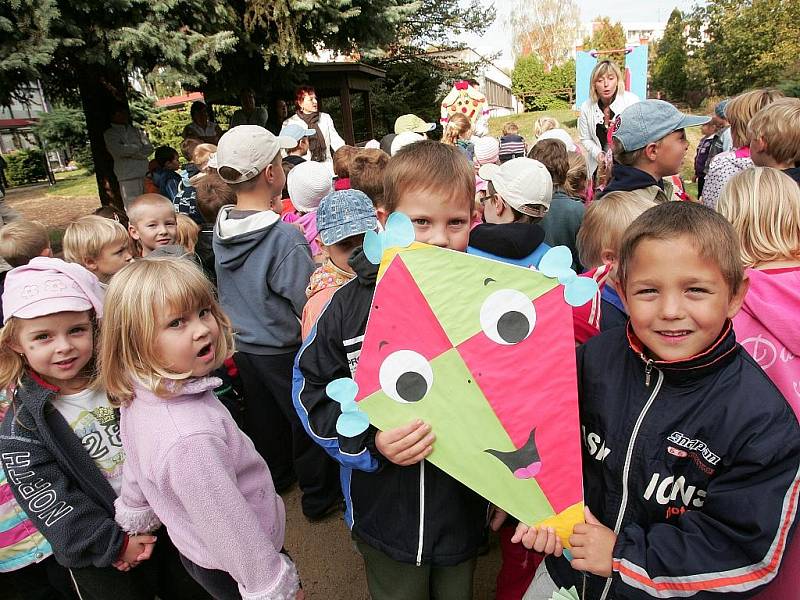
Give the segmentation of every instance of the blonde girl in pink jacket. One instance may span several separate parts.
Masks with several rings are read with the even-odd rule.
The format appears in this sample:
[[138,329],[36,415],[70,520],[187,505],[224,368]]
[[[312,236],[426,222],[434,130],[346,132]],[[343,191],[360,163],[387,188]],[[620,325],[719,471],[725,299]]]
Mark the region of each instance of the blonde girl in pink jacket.
[[[740,237],[743,262],[748,269],[749,288],[742,308],[733,321],[737,340],[751,355],[775,384],[800,418],[800,329],[797,324],[797,317],[800,312],[800,187],[787,175],[774,168],[753,167],[734,175],[726,185],[719,200],[718,209],[733,225]],[[795,537],[785,557],[783,566],[774,582],[756,597],[760,600],[773,600],[794,598],[800,588],[800,541]]]
[[105,299],[106,320],[102,329],[100,363],[101,379],[109,386],[108,395],[121,405],[121,435],[127,458],[123,476],[122,491],[115,504],[117,521],[127,532],[146,532],[165,524],[189,574],[217,600],[292,600],[302,597],[296,567],[283,549],[285,521],[284,503],[276,493],[267,465],[212,391],[221,382],[209,376],[233,351],[232,326],[218,305],[211,286],[199,268],[186,259],[162,258],[133,262],[114,276]]

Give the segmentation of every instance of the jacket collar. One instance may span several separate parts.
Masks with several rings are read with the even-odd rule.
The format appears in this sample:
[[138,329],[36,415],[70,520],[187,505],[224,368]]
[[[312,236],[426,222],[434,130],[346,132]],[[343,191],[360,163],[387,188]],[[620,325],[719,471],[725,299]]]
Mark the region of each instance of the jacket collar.
[[666,378],[671,379],[678,382],[703,377],[729,363],[735,356],[739,346],[736,342],[732,321],[728,320],[719,336],[708,348],[694,356],[684,359],[673,361],[667,361],[652,359],[647,356],[645,346],[635,334],[629,321],[626,327],[627,337],[630,348],[639,358],[646,367],[654,367],[664,372]]

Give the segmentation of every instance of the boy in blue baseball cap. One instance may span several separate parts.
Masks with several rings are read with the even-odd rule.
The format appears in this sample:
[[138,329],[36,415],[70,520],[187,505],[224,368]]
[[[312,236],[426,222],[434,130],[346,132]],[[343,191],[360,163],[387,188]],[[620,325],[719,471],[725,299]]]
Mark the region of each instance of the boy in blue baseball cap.
[[301,321],[302,337],[304,340],[315,324],[322,310],[337,289],[355,277],[355,273],[348,262],[354,250],[363,244],[365,233],[378,227],[375,210],[369,197],[359,190],[348,189],[330,193],[324,197],[320,203],[316,214],[319,244],[329,254],[324,264],[315,270],[311,277],[306,293],[308,300],[304,308]]
[[644,199],[659,203],[673,199],[674,187],[673,182],[663,179],[679,173],[688,148],[684,128],[699,126],[709,121],[711,117],[687,115],[679,111],[670,103],[659,100],[646,100],[630,106],[617,116],[612,126],[612,143],[615,162],[611,179],[603,194],[615,191],[628,192]]

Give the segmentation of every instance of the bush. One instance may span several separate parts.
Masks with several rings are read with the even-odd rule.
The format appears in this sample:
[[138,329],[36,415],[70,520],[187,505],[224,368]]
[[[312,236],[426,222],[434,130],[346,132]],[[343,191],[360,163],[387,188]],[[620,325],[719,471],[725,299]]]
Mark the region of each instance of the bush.
[[7,164],[6,176],[11,186],[20,185],[37,182],[47,177],[44,161],[44,154],[42,150],[36,148],[32,149],[15,151],[5,156]]
[[524,97],[526,110],[532,111],[555,110],[569,108],[569,92],[556,92],[555,90],[574,89],[575,81],[575,60],[568,61],[562,65],[554,67],[548,74],[541,60],[536,55],[529,55],[519,59],[512,74],[512,92],[519,97]]
[[75,148],[72,153],[72,159],[76,162],[77,166],[86,170],[87,174],[94,174],[95,171],[92,153],[89,144]]

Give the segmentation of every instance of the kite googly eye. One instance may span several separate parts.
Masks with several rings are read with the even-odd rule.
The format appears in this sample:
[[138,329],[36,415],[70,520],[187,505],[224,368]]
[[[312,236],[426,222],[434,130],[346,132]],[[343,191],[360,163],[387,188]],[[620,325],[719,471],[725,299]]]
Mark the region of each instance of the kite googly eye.
[[433,383],[433,372],[429,362],[419,353],[409,350],[400,350],[388,355],[379,368],[379,379],[382,390],[395,401],[402,403],[410,403],[419,401],[428,393]]
[[536,322],[536,312],[532,301],[520,291],[512,289],[501,289],[491,294],[483,303],[480,310],[480,322],[482,330],[489,339],[501,345],[513,345],[521,342],[527,338],[533,330]]

